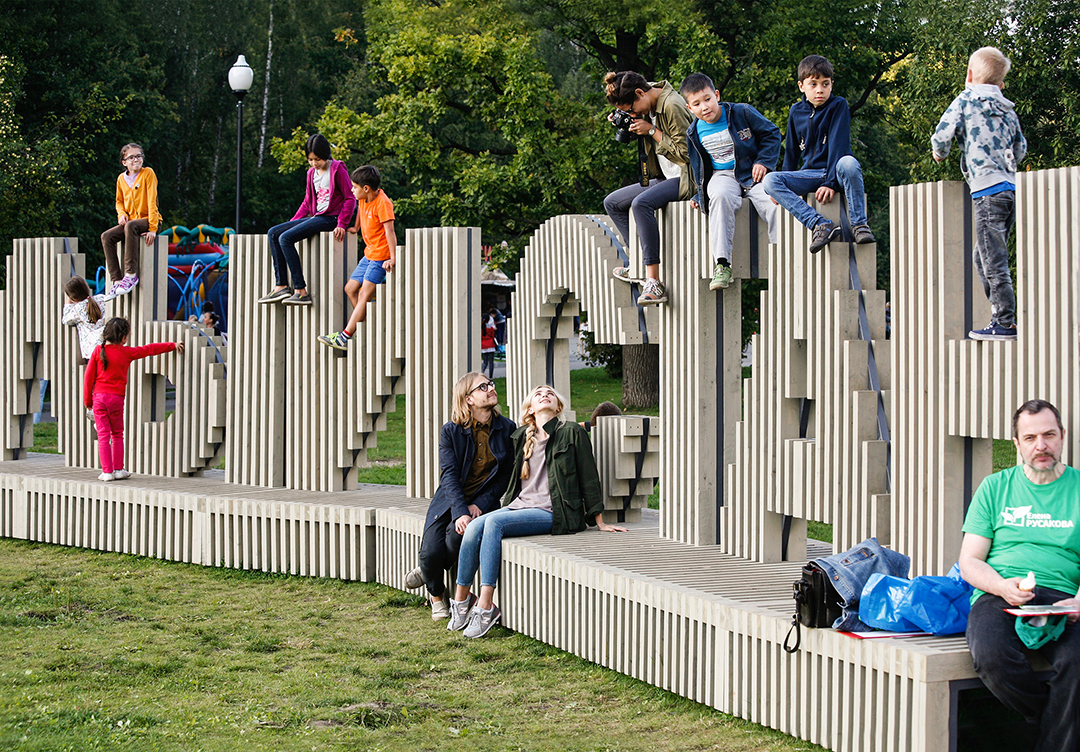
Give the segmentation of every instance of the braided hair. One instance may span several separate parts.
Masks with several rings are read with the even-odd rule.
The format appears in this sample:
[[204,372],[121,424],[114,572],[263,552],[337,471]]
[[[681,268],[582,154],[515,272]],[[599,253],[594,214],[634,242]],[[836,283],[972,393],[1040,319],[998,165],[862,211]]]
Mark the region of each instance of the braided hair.
[[523,448],[523,460],[520,478],[526,481],[529,477],[529,461],[532,456],[536,442],[536,434],[540,427],[537,425],[535,414],[531,409],[532,400],[541,389],[550,390],[555,397],[557,402],[556,416],[561,424],[565,420],[562,415],[566,405],[566,400],[554,388],[547,385],[540,385],[533,389],[522,403],[521,410],[520,424],[526,428],[526,438]]

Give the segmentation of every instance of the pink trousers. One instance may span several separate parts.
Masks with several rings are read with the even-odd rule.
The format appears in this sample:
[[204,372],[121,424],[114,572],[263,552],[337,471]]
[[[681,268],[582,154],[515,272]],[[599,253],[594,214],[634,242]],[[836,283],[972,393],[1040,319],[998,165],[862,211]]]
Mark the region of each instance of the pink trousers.
[[94,393],[93,398],[93,410],[98,438],[100,459],[103,473],[111,473],[124,467],[124,396],[104,393]]

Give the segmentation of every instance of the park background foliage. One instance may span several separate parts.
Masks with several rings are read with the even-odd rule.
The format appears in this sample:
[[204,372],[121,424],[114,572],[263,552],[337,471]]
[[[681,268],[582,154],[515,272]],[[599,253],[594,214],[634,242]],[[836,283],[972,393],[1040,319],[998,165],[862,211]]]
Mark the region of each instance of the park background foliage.
[[[794,72],[797,61],[810,52],[827,55],[836,64],[836,90],[852,107],[854,152],[864,165],[872,218],[884,263],[888,250],[887,187],[908,182],[960,177],[956,153],[942,166],[930,160],[928,138],[941,113],[962,87],[968,53],[983,44],[999,45],[1014,61],[1005,94],[1014,100],[1031,147],[1024,169],[1080,164],[1080,0],[858,2],[854,0],[389,0],[302,2],[298,0],[80,0],[7,0],[0,18],[0,242],[8,253],[11,238],[74,234],[93,263],[100,262],[99,233],[112,223],[112,195],[122,143],[141,142],[160,181],[160,202],[166,224],[230,226],[234,214],[236,105],[227,83],[227,69],[243,53],[255,71],[255,82],[245,101],[243,150],[245,193],[242,232],[260,232],[292,215],[301,199],[305,134],[321,129],[351,168],[368,161],[380,165],[403,226],[480,225],[486,244],[509,243],[499,262],[512,274],[530,234],[549,216],[571,212],[602,212],[603,195],[635,179],[632,148],[613,141],[600,84],[604,71],[629,68],[676,84],[696,69],[712,75],[725,100],[750,102],[783,128],[787,109],[798,97]],[[887,284],[888,264],[879,264],[879,285]]]

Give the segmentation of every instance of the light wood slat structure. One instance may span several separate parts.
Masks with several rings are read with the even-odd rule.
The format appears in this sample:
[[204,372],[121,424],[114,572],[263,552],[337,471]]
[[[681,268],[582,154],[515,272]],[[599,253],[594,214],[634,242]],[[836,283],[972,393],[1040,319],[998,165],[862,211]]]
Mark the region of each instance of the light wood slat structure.
[[603,490],[605,505],[603,516],[607,523],[640,522],[642,509],[647,508],[660,468],[660,418],[626,414],[617,416],[599,416],[591,429],[591,439]]
[[[660,382],[660,412],[663,417],[661,442],[660,497],[672,501],[661,505],[660,532],[664,537],[697,545],[732,544],[724,539],[724,521],[729,501],[725,499],[724,470],[734,459],[735,420],[741,415],[742,382],[741,365],[741,285],[739,277],[726,290],[708,290],[714,263],[709,247],[706,216],[680,201],[663,209],[661,220],[661,277],[668,291],[669,302],[659,306]],[[736,215],[738,245],[733,250],[733,275],[747,274],[750,270],[750,234],[757,230],[755,247],[768,248],[766,225],[758,220],[748,206]]]
[[[643,307],[635,303],[640,288],[613,279],[611,269],[624,264],[620,251],[640,275],[640,252],[625,253],[607,217],[564,216],[550,219],[534,234],[520,266],[507,339],[518,345],[509,349],[507,363],[509,404],[516,407],[535,384],[548,383],[569,397],[569,346],[574,316],[585,309],[596,342],[615,344],[662,343],[661,374],[661,413],[670,417],[661,423],[660,460],[661,497],[673,501],[662,506],[662,535],[702,545],[718,543],[722,533],[717,510],[723,505],[721,473],[733,457],[734,423],[724,418],[741,412],[741,303],[739,283],[720,293],[707,290],[713,264],[707,241],[705,217],[682,201],[661,211],[662,276],[669,289],[669,304]],[[757,248],[767,249],[767,228],[749,208],[737,216],[735,274],[762,273],[769,265]],[[636,233],[632,224],[631,248],[637,247]]]
[[[911,555],[913,573],[941,574],[958,558],[962,521],[968,500],[992,467],[992,439],[1011,438],[1011,413],[1023,401],[1039,397],[1056,403],[1067,421],[1075,421],[1080,404],[1080,286],[1076,272],[1080,263],[1080,167],[1018,173],[1016,232],[1017,341],[981,342],[966,340],[967,331],[986,325],[991,312],[972,260],[973,226],[969,193],[964,183],[946,182],[892,188],[893,345],[899,367],[896,379],[901,386],[892,396],[896,427],[893,457],[896,492],[891,517],[894,547]],[[1068,463],[1080,447],[1075,431],[1067,431],[1063,461]]]
[[7,537],[137,555],[201,565],[362,581],[374,581],[375,508],[408,503],[399,487],[371,486],[349,493],[347,499],[332,494],[225,484],[222,471],[208,471],[204,477],[188,477],[178,486],[175,479],[140,475],[134,483],[105,483],[90,478],[84,470],[64,468],[61,458],[53,455],[31,455],[29,460],[0,464],[0,531]]
[[408,429],[406,435],[406,490],[409,496],[428,498],[434,496],[439,476],[438,448],[441,425],[450,419],[453,384],[465,373],[479,371],[481,322],[480,299],[480,232],[478,228],[429,228],[406,230],[406,260],[410,280],[405,293],[404,344],[408,398],[406,412]]
[[[507,399],[513,413],[534,386],[547,383],[569,399],[569,339],[573,333],[573,319],[582,308],[589,313],[590,328],[597,342],[616,344],[643,344],[656,339],[658,316],[656,309],[636,307],[637,287],[615,280],[610,272],[622,264],[617,249],[617,235],[605,216],[566,215],[548,220],[534,234],[522,259],[513,297],[513,315],[508,319],[507,349]],[[565,414],[572,419],[574,415],[572,408]]]
[[356,488],[355,468],[366,461],[366,450],[376,445],[376,430],[385,427],[385,414],[396,409],[395,395],[404,392],[402,352],[399,341],[404,338],[409,252],[402,253],[396,271],[387,275],[346,353],[318,344],[318,335],[343,329],[353,308],[343,288],[358,261],[357,236],[347,235],[343,241],[335,241],[332,233],[323,233],[297,245],[313,306],[259,305],[258,298],[273,288],[272,261],[266,236],[234,236],[230,260],[230,318],[234,351],[228,391],[228,425],[236,427],[225,456],[227,482],[326,491]]
[[[890,386],[890,352],[885,340],[884,291],[876,290],[876,246],[835,241],[815,255],[808,252],[810,235],[787,211],[779,212],[779,242],[770,266],[769,289],[762,293],[760,332],[754,336],[752,376],[745,384],[744,419],[736,424],[735,457],[729,468],[730,509],[725,517],[724,550],[756,560],[804,559],[805,524],[809,519],[833,524],[835,549],[844,550],[873,534],[886,544],[889,540],[888,518],[876,510],[888,507],[885,446],[879,424],[879,405],[883,416]],[[839,224],[840,201],[815,208]],[[872,386],[871,373],[875,374],[882,396]]]
[[[133,472],[177,476],[201,472],[215,459],[223,442],[226,356],[220,340],[209,337],[203,329],[178,322],[164,322],[167,304],[167,241],[159,237],[152,246],[140,248],[140,283],[131,293],[104,304],[104,317],[125,316],[132,327],[128,345],[136,346],[155,341],[184,341],[188,346],[183,354],[166,354],[135,362],[130,369],[126,401],[128,414],[137,416],[125,424],[126,464]],[[5,402],[5,458],[14,458],[32,444],[31,415],[39,405],[38,379],[45,378],[51,382],[52,405],[58,421],[59,447],[71,467],[95,468],[99,466],[96,437],[83,409],[83,378],[85,371],[75,330],[61,324],[64,285],[71,276],[84,274],[85,261],[74,238],[16,240],[7,265],[7,288],[0,292],[0,325],[15,357],[7,359],[1,369]],[[165,416],[165,388],[168,380],[175,385],[175,413]]]

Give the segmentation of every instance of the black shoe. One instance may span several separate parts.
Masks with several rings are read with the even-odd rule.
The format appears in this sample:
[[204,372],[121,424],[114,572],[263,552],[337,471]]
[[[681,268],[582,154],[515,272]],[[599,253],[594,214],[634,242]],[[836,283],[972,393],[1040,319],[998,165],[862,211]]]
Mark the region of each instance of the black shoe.
[[838,238],[842,232],[841,228],[829,220],[824,220],[817,224],[813,231],[812,240],[808,250],[812,253],[817,253],[833,240]]
[[866,244],[875,243],[876,239],[867,224],[863,223],[864,224],[853,225],[852,230],[856,244]]

